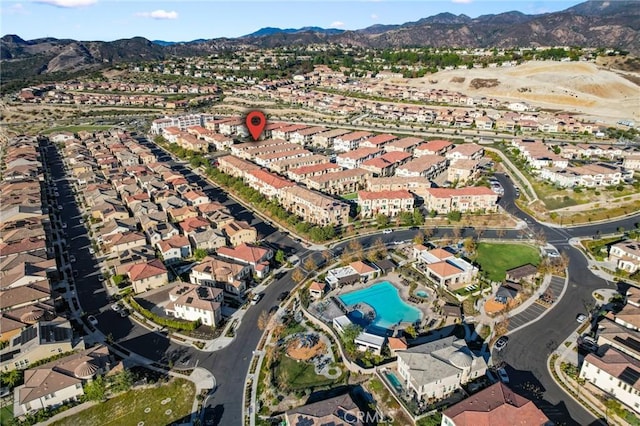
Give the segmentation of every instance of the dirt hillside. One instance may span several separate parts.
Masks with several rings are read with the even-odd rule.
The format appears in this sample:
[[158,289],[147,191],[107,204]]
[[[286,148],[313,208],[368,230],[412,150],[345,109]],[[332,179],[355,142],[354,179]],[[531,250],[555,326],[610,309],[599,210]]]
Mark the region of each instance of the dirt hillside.
[[420,79],[409,80],[407,84],[452,90],[476,97],[484,96],[491,97],[504,101],[524,101],[543,109],[564,111],[613,124],[621,119],[630,119],[640,122],[640,73],[627,71],[623,72],[611,71],[590,63],[536,61],[527,63],[516,67],[442,71]]

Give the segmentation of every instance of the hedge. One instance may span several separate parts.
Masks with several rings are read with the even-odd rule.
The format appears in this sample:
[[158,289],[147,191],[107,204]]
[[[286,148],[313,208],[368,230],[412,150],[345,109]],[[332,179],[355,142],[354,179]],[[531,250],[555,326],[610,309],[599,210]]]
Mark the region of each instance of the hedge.
[[192,331],[200,326],[200,321],[186,321],[176,320],[159,316],[140,306],[134,298],[130,296],[127,296],[127,301],[133,309],[152,322],[159,325],[165,326],[172,329],[184,331]]

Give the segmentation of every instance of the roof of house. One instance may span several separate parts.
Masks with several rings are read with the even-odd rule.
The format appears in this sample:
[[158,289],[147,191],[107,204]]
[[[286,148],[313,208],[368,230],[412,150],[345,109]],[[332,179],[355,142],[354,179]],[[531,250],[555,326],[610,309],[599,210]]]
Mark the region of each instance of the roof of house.
[[405,338],[403,337],[398,338],[396,337],[389,337],[387,343],[390,349],[395,350],[404,350],[408,348],[408,345]]
[[230,247],[221,247],[217,249],[217,254],[221,256],[239,260],[246,263],[253,264],[258,264],[267,254],[271,250],[260,247],[244,243],[240,245],[232,248]]
[[444,410],[443,414],[452,420],[456,426],[534,426],[541,426],[546,424],[550,421],[543,412],[530,400],[516,393],[504,384],[499,382],[475,394]]
[[426,150],[425,151],[437,152],[450,146],[454,144],[450,141],[444,140],[432,140],[422,144],[416,148],[416,151]]
[[292,409],[285,413],[288,425],[295,426],[347,426],[349,425],[360,426],[364,425],[358,418],[359,409],[349,394],[344,395],[339,396],[316,402]]
[[405,190],[387,190],[385,191],[380,191],[376,192],[368,191],[358,191],[358,198],[365,200],[384,200],[407,199],[412,199],[415,197],[409,191]]
[[180,235],[175,235],[166,240],[163,240],[157,243],[161,251],[165,252],[171,249],[178,248],[182,248],[186,246],[190,246],[190,243],[187,237]]
[[489,188],[482,186],[477,187],[449,188],[427,188],[426,191],[432,196],[436,198],[447,198],[459,196],[475,196],[488,195],[497,196],[496,193]]
[[369,265],[361,261],[354,261],[356,262],[352,262],[349,266],[359,274],[361,274],[359,275],[371,273],[377,271],[377,268]]
[[507,270],[506,273],[512,280],[519,280],[523,278],[535,275],[537,273],[537,269],[533,264],[528,263],[528,264],[523,265]]
[[597,367],[611,376],[615,377],[629,385],[635,389],[640,391],[640,360],[636,359],[629,355],[613,347],[609,346],[601,356],[591,353],[586,356],[585,361]]
[[442,261],[440,262],[432,263],[425,266],[434,273],[441,277],[445,277],[458,274],[464,272],[460,268],[446,261]]
[[158,259],[154,259],[150,261],[145,263],[139,263],[134,265],[128,270],[128,274],[131,281],[136,281],[151,277],[162,275],[167,273],[167,270],[162,261]]

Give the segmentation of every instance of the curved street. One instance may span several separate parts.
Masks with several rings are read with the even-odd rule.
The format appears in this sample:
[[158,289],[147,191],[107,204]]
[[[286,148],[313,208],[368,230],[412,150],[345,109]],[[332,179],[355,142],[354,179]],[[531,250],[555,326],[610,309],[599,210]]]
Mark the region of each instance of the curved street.
[[[291,291],[295,286],[289,271],[267,287],[258,308],[248,309],[236,331],[236,337],[230,345],[215,352],[204,352],[172,343],[165,335],[150,331],[127,318],[122,318],[110,310],[106,292],[98,277],[99,272],[97,260],[86,250],[90,243],[84,228],[78,223],[81,213],[75,204],[68,204],[63,211],[63,220],[72,225],[68,231],[69,252],[76,256],[80,272],[85,278],[77,287],[77,295],[83,309],[88,313],[95,313],[99,323],[98,328],[106,336],[110,335],[120,347],[155,362],[165,363],[170,355],[189,359],[191,363],[209,370],[215,377],[217,385],[215,392],[206,400],[205,419],[212,424],[222,425],[241,424],[243,416],[242,404],[245,380],[252,357],[262,335],[257,326],[259,313],[278,303],[277,298],[282,291]],[[541,397],[540,406],[551,420],[568,424],[597,424],[598,420],[566,394],[553,380],[546,368],[548,355],[576,329],[575,318],[578,312],[584,312],[586,303],[592,303],[591,292],[598,288],[614,288],[612,284],[592,274],[582,253],[569,245],[569,239],[617,232],[618,227],[633,228],[640,218],[640,214],[611,222],[570,228],[553,227],[538,223],[514,204],[515,196],[514,187],[506,176],[498,175],[506,192],[499,203],[507,212],[526,222],[530,232],[543,232],[548,242],[569,256],[569,282],[563,298],[540,320],[511,335],[509,344],[499,356],[507,364],[512,386],[532,396],[536,394]],[[303,259],[312,255],[320,267],[324,261],[319,251],[311,251],[257,217],[253,213],[183,165],[174,161],[153,143],[140,138],[163,161],[185,175],[189,182],[200,186],[210,198],[226,205],[234,216],[251,223],[269,243]],[[387,234],[375,234],[356,237],[365,248],[379,238],[386,243],[411,240],[420,231],[406,229]],[[72,197],[69,181],[61,180],[60,191],[62,197]],[[51,167],[55,179],[64,179],[64,171],[61,167]],[[520,232],[511,229],[503,239],[521,239]],[[496,231],[487,230],[482,238],[497,238]],[[433,239],[445,234],[446,230],[434,230]],[[349,242],[343,241],[332,247],[344,249]],[[59,156],[53,163],[58,166]]]

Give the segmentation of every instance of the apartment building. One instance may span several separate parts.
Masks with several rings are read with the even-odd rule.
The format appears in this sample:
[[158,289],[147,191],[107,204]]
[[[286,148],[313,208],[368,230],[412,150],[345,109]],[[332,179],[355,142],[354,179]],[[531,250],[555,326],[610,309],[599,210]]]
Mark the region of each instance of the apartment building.
[[396,176],[403,177],[423,177],[427,179],[433,179],[445,170],[448,165],[448,160],[444,157],[436,155],[424,155],[407,162],[396,169]]
[[424,198],[427,189],[432,187],[432,183],[427,178],[421,177],[411,177],[391,176],[389,177],[372,177],[367,180],[366,189],[373,192],[405,190],[409,191],[419,198]]
[[385,145],[394,141],[398,140],[397,136],[390,134],[380,134],[373,136],[364,140],[360,142],[359,147],[374,148],[383,149]]
[[416,157],[420,157],[426,155],[434,155],[443,156],[454,147],[453,143],[449,141],[445,140],[431,140],[416,147],[412,154]]
[[399,151],[402,152],[413,153],[416,148],[421,145],[424,141],[423,139],[415,137],[407,137],[395,140],[385,144],[383,148],[386,152],[395,152]]
[[334,142],[335,138],[351,133],[351,131],[343,129],[333,129],[313,135],[311,142],[313,146],[316,146],[324,148],[328,148],[333,147]]
[[463,144],[457,145],[445,153],[445,157],[452,162],[460,160],[477,160],[481,158],[484,154],[484,148],[478,144],[472,143]]
[[358,148],[360,143],[366,139],[372,136],[372,134],[368,132],[362,131],[357,131],[334,137],[333,142],[333,147],[334,151],[339,152],[347,152]]
[[222,172],[231,176],[239,178],[244,178],[245,174],[251,171],[260,170],[260,166],[257,165],[251,162],[237,157],[233,155],[225,155],[227,156],[218,157],[218,169]]
[[353,169],[359,167],[363,162],[380,156],[384,153],[381,149],[377,148],[366,148],[358,148],[348,152],[341,154],[337,155],[336,159],[336,163],[342,167],[349,169]]
[[322,226],[331,225],[343,225],[348,223],[349,213],[350,208],[348,204],[337,200],[329,196],[301,187],[295,186],[281,189],[280,201],[283,207],[290,212],[297,215],[306,221],[313,224]]
[[589,164],[574,167],[570,166],[563,168],[556,167],[542,168],[540,171],[540,177],[562,187],[574,187],[578,186],[591,188],[596,187],[616,185],[620,184],[623,178],[633,176],[633,171],[629,174],[625,173],[618,167],[602,163],[598,164]]
[[245,180],[249,186],[253,188],[269,199],[276,199],[281,189],[285,187],[293,186],[296,184],[287,179],[266,171],[264,170],[254,170],[245,174]]
[[414,197],[408,190],[398,190],[394,191],[382,191],[378,192],[362,191],[358,191],[358,204],[361,208],[360,213],[363,218],[369,218],[374,217],[379,214],[383,214],[390,217],[394,217],[403,212],[412,212],[414,208]]
[[314,165],[291,168],[286,172],[288,178],[294,181],[298,182],[305,181],[309,177],[317,176],[329,173],[337,172],[343,170],[341,167],[334,163],[327,162]]
[[467,187],[458,189],[440,188],[431,188],[427,189],[424,199],[424,206],[427,210],[439,212],[439,214],[446,214],[452,211],[468,212],[489,211],[495,211],[497,208],[498,195],[490,189],[485,187]]
[[330,173],[323,174],[306,178],[304,182],[309,188],[331,194],[342,194],[354,192],[364,187],[366,180],[371,176],[371,172],[358,168],[353,169],[348,169]]

